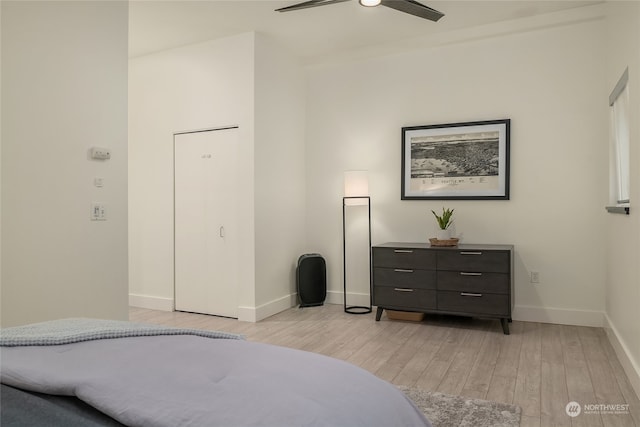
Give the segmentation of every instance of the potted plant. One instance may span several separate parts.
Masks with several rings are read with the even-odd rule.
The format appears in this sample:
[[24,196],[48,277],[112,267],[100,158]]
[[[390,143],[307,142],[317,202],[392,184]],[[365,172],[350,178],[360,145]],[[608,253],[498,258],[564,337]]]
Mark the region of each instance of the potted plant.
[[450,232],[449,228],[453,222],[452,217],[455,209],[445,209],[443,206],[442,210],[442,214],[438,215],[435,211],[431,211],[435,217],[437,221],[439,228],[436,238],[439,240],[450,240],[451,238]]

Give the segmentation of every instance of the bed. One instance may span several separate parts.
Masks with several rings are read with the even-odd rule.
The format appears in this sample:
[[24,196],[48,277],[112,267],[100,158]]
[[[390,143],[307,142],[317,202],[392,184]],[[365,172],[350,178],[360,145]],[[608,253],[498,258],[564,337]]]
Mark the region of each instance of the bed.
[[244,340],[241,336],[219,332],[164,327],[137,323],[90,319],[66,319],[4,329],[0,333],[1,426],[5,427],[33,425],[64,426],[151,426],[155,427],[204,426],[431,426],[422,412],[396,387],[349,363],[313,353]]

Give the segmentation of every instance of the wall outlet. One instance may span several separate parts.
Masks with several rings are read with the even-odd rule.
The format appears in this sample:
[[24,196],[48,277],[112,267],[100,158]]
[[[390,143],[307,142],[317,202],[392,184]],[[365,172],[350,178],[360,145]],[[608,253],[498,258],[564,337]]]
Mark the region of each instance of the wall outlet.
[[530,274],[530,282],[533,283],[540,283],[539,272],[535,271],[531,271]]
[[109,149],[100,147],[92,147],[90,151],[90,154],[92,159],[103,160],[108,160],[111,158],[111,154]]

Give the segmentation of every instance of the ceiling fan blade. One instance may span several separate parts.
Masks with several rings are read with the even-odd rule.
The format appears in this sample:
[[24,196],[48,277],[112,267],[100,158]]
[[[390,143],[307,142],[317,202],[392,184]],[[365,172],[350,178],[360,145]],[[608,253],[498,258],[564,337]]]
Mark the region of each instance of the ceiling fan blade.
[[279,12],[284,12],[297,10],[314,7],[343,2],[350,0],[310,0],[300,3],[285,7],[277,9],[275,10]]
[[445,15],[438,11],[413,0],[382,0],[381,3],[384,6],[432,21],[437,21]]

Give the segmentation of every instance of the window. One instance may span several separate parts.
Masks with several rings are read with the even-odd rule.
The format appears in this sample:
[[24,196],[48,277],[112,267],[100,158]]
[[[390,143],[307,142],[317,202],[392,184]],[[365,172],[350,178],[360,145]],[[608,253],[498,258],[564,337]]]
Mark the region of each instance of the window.
[[611,130],[611,151],[612,155],[611,168],[611,189],[610,202],[616,206],[607,208],[610,212],[619,212],[628,213],[629,209],[629,195],[630,175],[629,168],[630,162],[629,145],[629,102],[628,69],[626,69],[609,97]]

